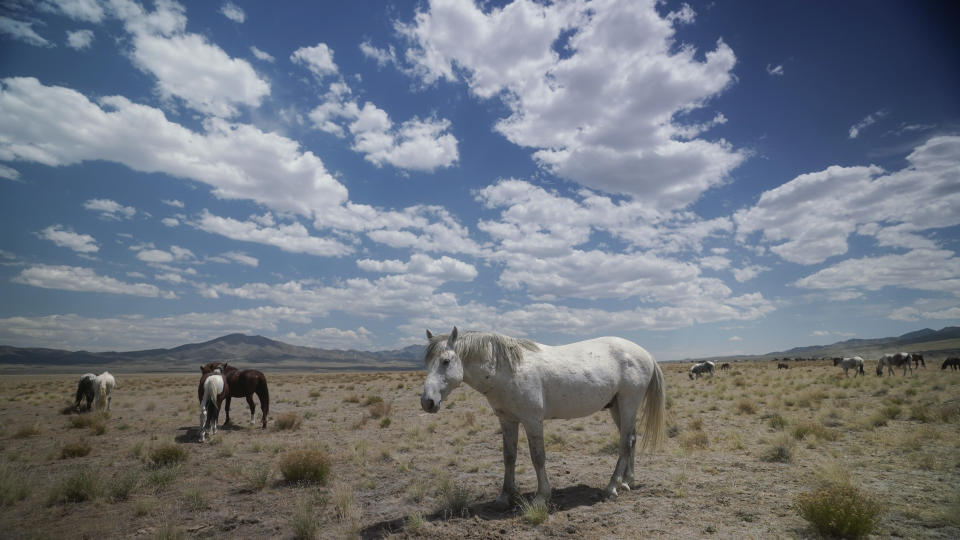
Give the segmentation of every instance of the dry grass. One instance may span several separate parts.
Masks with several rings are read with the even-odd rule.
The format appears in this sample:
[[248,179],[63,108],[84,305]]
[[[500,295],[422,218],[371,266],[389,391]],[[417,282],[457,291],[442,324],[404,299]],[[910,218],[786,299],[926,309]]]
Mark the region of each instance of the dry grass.
[[[877,537],[960,537],[959,499],[943,487],[960,485],[960,374],[921,369],[915,377],[861,377],[846,379],[827,363],[794,363],[788,373],[764,362],[737,362],[731,371],[690,382],[683,364],[666,364],[668,438],[662,452],[638,455],[636,484],[614,501],[601,502],[599,495],[617,459],[617,434],[607,410],[583,419],[546,422],[547,467],[555,497],[545,509],[492,512],[487,505],[498,495],[502,474],[501,431],[483,396],[466,387],[454,391],[440,414],[425,414],[418,405],[423,373],[290,373],[270,371],[271,429],[238,425],[220,431],[211,444],[197,445],[196,375],[123,375],[109,417],[92,413],[60,415],[64,400],[76,390],[74,375],[8,376],[0,379],[0,404],[7,426],[0,435],[0,530],[21,530],[24,537],[229,537],[468,537],[480,531],[522,539],[549,537],[664,538],[802,537],[820,533],[791,506],[801,500],[828,501],[824,486],[849,484],[879,500],[899,498],[916,503],[876,517],[872,534]],[[306,459],[291,460],[306,470],[320,471],[325,481],[288,481],[280,466],[303,449],[324,453],[325,465],[314,466]],[[516,478],[522,499],[531,499],[537,486],[522,428]],[[87,454],[61,459],[62,452],[79,440],[93,448]],[[106,530],[87,518],[93,512],[109,512],[111,524]],[[245,419],[245,403],[234,399],[233,414]]]

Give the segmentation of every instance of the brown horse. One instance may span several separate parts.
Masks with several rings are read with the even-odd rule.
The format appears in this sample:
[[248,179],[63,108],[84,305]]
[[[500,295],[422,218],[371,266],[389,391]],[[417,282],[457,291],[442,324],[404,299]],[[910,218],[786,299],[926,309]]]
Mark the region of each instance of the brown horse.
[[777,366],[778,370],[783,369],[789,369],[789,365],[781,362]]
[[269,394],[266,377],[262,372],[252,369],[239,370],[225,363],[211,362],[201,367],[202,373],[208,373],[218,368],[222,369],[229,388],[229,393],[226,399],[226,417],[225,424],[230,424],[230,406],[232,397],[245,397],[251,413],[250,423],[254,424],[255,404],[252,398],[253,394],[258,395],[262,414],[262,428],[266,428],[269,409]]
[[960,357],[948,357],[943,363],[941,369],[944,370],[948,367],[952,368],[954,370],[960,369]]
[[731,367],[729,363],[723,363],[720,368],[720,370],[729,370]]
[[198,398],[200,402],[201,411],[200,442],[204,442],[208,432],[216,434],[220,409],[224,399],[228,399],[229,393],[228,384],[219,367],[206,372],[203,367],[201,367],[202,376],[198,388]]

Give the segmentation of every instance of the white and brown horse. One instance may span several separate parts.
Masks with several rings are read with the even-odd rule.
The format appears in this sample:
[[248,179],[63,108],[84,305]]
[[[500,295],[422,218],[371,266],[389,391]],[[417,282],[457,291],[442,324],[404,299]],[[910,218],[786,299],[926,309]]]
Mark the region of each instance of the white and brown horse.
[[905,352],[900,352],[893,354],[884,354],[878,361],[876,372],[877,376],[883,376],[883,367],[887,367],[889,377],[893,374],[895,367],[903,367],[903,375],[906,375],[908,368],[912,376],[913,372],[912,359],[910,354]]

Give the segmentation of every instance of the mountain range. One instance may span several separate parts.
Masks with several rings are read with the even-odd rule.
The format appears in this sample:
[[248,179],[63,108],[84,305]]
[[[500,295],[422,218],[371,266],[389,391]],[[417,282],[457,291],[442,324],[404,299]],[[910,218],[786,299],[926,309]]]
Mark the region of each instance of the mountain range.
[[[340,371],[420,369],[422,365],[425,346],[416,345],[397,350],[382,351],[332,350],[291,345],[261,336],[230,334],[203,343],[187,344],[173,348],[122,352],[96,352],[0,346],[0,370],[7,372],[20,372],[109,369],[120,372],[169,372],[198,371],[200,365],[213,361],[228,362],[239,367],[265,369]],[[880,351],[891,352],[906,350],[913,352],[960,352],[960,327],[946,327],[940,330],[924,329],[893,337],[870,339],[852,339],[827,345],[799,347],[763,355],[710,358],[715,359],[760,359],[776,357],[825,357],[875,354]]]

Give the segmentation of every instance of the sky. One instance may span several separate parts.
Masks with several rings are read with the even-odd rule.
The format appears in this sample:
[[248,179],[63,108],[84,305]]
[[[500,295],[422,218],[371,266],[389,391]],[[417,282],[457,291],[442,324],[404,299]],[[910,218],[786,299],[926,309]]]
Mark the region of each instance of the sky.
[[425,342],[424,331],[483,330],[558,344],[609,334],[631,339],[664,360],[766,352],[957,325],[960,320],[960,43],[956,2],[870,1],[689,2],[632,0],[475,2],[471,0],[312,2],[138,2],[131,0],[27,0],[2,2],[0,13],[0,345],[98,351],[171,347],[241,332],[324,349],[388,350]]

